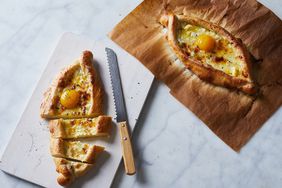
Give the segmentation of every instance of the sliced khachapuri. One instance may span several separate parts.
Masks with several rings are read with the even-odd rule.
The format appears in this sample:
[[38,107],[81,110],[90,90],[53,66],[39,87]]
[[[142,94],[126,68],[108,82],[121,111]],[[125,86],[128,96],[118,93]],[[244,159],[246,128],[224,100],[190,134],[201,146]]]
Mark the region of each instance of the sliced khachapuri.
[[92,118],[70,119],[57,119],[49,121],[49,129],[52,137],[54,138],[71,139],[83,138],[101,136],[110,136],[110,132],[112,123],[112,118],[109,116],[103,116],[103,115],[96,118]]
[[104,147],[95,145],[92,145],[78,141],[72,141],[64,140],[60,138],[51,138],[50,145],[50,151],[52,156],[55,157],[64,158],[79,161],[88,163],[92,164],[100,153],[104,151]]

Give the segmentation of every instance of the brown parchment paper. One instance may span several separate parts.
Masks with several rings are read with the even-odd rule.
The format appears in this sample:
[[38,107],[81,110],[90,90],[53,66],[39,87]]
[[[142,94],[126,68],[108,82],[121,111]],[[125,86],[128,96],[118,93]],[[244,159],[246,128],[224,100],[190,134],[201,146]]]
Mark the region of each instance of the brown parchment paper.
[[[109,35],[111,39],[142,62],[157,78],[165,83],[171,90],[171,94],[187,107],[195,114],[219,137],[234,150],[238,151],[263,124],[282,104],[282,24],[281,20],[265,7],[254,0],[185,0],[176,0],[172,1],[162,0],[146,0],[141,4],[118,24]],[[237,91],[233,91],[220,87],[215,86],[202,81],[188,70],[178,61],[165,40],[159,20],[160,16],[164,10],[168,10],[172,11],[176,14],[182,14],[197,17],[217,24],[221,26],[243,41],[247,46],[250,52],[256,59],[253,64],[253,70],[254,78],[260,89],[258,96],[249,96]]]

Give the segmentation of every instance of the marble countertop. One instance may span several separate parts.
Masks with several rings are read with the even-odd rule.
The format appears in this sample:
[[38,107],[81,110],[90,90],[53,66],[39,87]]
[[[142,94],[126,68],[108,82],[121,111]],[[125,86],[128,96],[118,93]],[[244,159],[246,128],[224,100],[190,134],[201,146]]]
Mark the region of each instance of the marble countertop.
[[[137,169],[137,174],[133,176],[125,176],[123,168],[119,168],[112,187],[230,187],[282,187],[282,112],[281,108],[272,116],[251,140],[239,153],[234,152],[218,138],[196,117],[169,94],[169,90],[162,84],[155,80],[134,133],[133,138]],[[0,48],[1,64],[0,84],[2,88],[0,94],[1,101],[0,106],[0,155],[2,154],[39,79],[58,40],[63,33],[67,31],[88,36],[94,40],[103,40],[108,32],[141,1],[135,0],[74,1],[64,0],[59,1],[49,0],[40,1],[32,0],[8,0],[1,2],[0,11]],[[0,187],[37,187],[37,186],[8,175],[0,171]],[[282,0],[259,0],[275,12],[282,19]]]

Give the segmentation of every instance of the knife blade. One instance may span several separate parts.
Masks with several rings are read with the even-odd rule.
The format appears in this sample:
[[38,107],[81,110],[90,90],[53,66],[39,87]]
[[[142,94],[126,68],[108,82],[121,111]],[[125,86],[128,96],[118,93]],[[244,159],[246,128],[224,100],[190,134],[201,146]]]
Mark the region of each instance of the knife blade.
[[134,159],[133,155],[132,146],[130,139],[129,132],[128,134],[127,120],[127,116],[124,99],[120,75],[119,70],[117,57],[115,53],[112,49],[108,48],[105,48],[106,53],[108,62],[111,81],[114,98],[115,107],[116,111],[116,120],[118,125],[121,138],[122,150],[126,174],[131,175],[135,174],[136,170],[135,169]]

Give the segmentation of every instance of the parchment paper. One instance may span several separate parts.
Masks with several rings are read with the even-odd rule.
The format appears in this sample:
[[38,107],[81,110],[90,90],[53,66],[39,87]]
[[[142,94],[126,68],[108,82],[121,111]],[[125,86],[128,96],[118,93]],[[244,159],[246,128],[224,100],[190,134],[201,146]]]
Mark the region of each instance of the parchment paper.
[[[195,114],[219,137],[234,150],[238,151],[276,110],[282,105],[282,24],[281,20],[265,7],[254,0],[237,0],[231,1],[225,0],[177,0],[173,1],[161,0],[146,0],[141,4],[118,24],[109,35],[111,39],[138,59],[160,80],[164,82],[171,90],[171,94],[187,107]],[[257,83],[260,89],[258,96],[251,96],[235,91],[212,85],[201,80],[182,65],[175,56],[164,37],[163,28],[159,22],[160,15],[166,10],[172,11],[176,14],[182,14],[197,17],[218,24],[230,32],[236,37],[241,39],[254,57],[253,68],[254,79]]]

